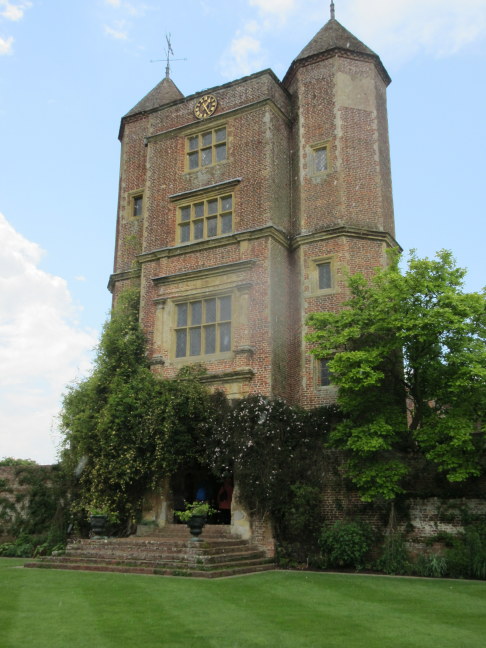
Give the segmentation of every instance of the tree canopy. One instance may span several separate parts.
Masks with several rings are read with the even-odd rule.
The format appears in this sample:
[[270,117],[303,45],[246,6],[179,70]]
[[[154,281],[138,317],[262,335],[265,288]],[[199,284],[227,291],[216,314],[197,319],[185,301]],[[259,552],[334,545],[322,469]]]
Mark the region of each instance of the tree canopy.
[[349,277],[350,297],[339,313],[316,313],[307,318],[312,330],[307,339],[316,344],[313,353],[320,358],[328,359],[333,382],[338,388],[338,401],[345,417],[331,435],[331,444],[348,452],[348,473],[366,502],[379,498],[392,499],[402,490],[403,480],[409,470],[408,456],[420,453],[452,482],[462,481],[481,474],[484,467],[486,395],[486,293],[464,293],[463,286],[465,270],[457,267],[450,251],[440,251],[433,260],[417,258],[412,252],[405,272],[400,272],[398,252],[393,253],[386,268],[378,270],[370,282],[360,274]]

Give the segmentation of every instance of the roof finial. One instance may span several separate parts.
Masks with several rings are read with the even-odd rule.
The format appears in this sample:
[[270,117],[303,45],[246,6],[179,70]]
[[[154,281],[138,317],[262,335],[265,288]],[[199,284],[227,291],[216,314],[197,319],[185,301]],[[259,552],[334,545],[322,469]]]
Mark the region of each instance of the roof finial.
[[171,39],[170,41],[171,33],[167,34],[166,33],[167,48],[166,52],[167,56],[166,73],[166,78],[169,78],[170,74],[170,54],[174,55],[171,44]]
[[335,8],[334,1],[332,0],[330,6],[330,10],[331,20],[334,20],[335,18]]
[[166,61],[166,78],[170,78],[170,65],[171,61],[186,61],[186,58],[180,59],[170,58],[174,56],[174,54],[171,43],[171,35],[169,32],[166,36],[167,45],[166,52],[166,59],[151,60],[151,62],[160,62],[164,60]]

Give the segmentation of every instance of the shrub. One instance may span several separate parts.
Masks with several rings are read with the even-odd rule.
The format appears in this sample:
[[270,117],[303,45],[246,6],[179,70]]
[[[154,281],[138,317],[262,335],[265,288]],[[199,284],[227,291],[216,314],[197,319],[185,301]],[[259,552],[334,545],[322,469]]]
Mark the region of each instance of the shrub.
[[428,555],[420,555],[414,566],[414,571],[418,576],[439,578],[444,576],[447,572],[447,561],[445,557],[438,554],[430,554]]
[[390,533],[385,538],[382,554],[376,562],[374,566],[377,570],[382,571],[387,574],[405,574],[409,573],[410,567],[409,557],[402,534],[398,533]]
[[461,577],[482,579],[486,579],[486,522],[472,523],[464,528],[464,533],[453,539],[452,546],[446,553],[446,558],[448,566],[448,574],[453,577]]
[[331,527],[324,526],[321,534],[319,543],[327,566],[348,567],[352,567],[358,570],[364,567],[364,559],[370,548],[372,543],[372,533],[368,525],[358,522],[350,522],[342,521],[336,523]]
[[31,537],[22,533],[14,543],[7,543],[0,545],[0,555],[6,557],[33,557],[35,547]]
[[277,559],[280,566],[285,567],[298,564],[315,565],[319,560],[318,538],[323,521],[323,516],[321,512],[321,491],[318,487],[305,484],[299,482],[290,486],[287,502],[279,511],[274,511],[274,524],[278,544]]

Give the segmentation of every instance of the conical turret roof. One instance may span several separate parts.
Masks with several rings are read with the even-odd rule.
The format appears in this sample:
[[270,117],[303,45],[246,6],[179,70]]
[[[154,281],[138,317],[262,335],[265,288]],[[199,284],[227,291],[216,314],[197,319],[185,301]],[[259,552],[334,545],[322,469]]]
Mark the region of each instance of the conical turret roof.
[[183,98],[184,96],[169,76],[167,76],[156,86],[139,102],[124,116],[127,117],[142,112],[148,111],[159,107],[177,100]]
[[377,56],[375,53],[344,27],[335,19],[333,18],[327,22],[295,59],[298,60],[333,49],[337,48],[365,54]]
[[334,51],[348,52],[373,58],[377,67],[385,82],[388,86],[391,80],[378,55],[374,52],[338,22],[335,18],[331,18],[319,31],[293,61],[283,81],[285,85],[295,69],[305,59]]

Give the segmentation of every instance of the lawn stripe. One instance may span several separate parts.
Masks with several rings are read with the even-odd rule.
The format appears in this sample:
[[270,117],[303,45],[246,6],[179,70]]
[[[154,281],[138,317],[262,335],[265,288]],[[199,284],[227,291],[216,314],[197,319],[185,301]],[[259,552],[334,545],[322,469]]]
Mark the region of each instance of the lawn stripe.
[[98,648],[180,648],[391,648],[422,648],[431,644],[444,648],[484,648],[486,632],[486,583],[373,577],[304,572],[271,572],[245,577],[217,581],[118,574],[6,569],[0,558],[0,613],[7,611],[9,631],[0,630],[0,648],[18,648],[23,645],[33,645],[37,648],[84,648],[89,645]]

